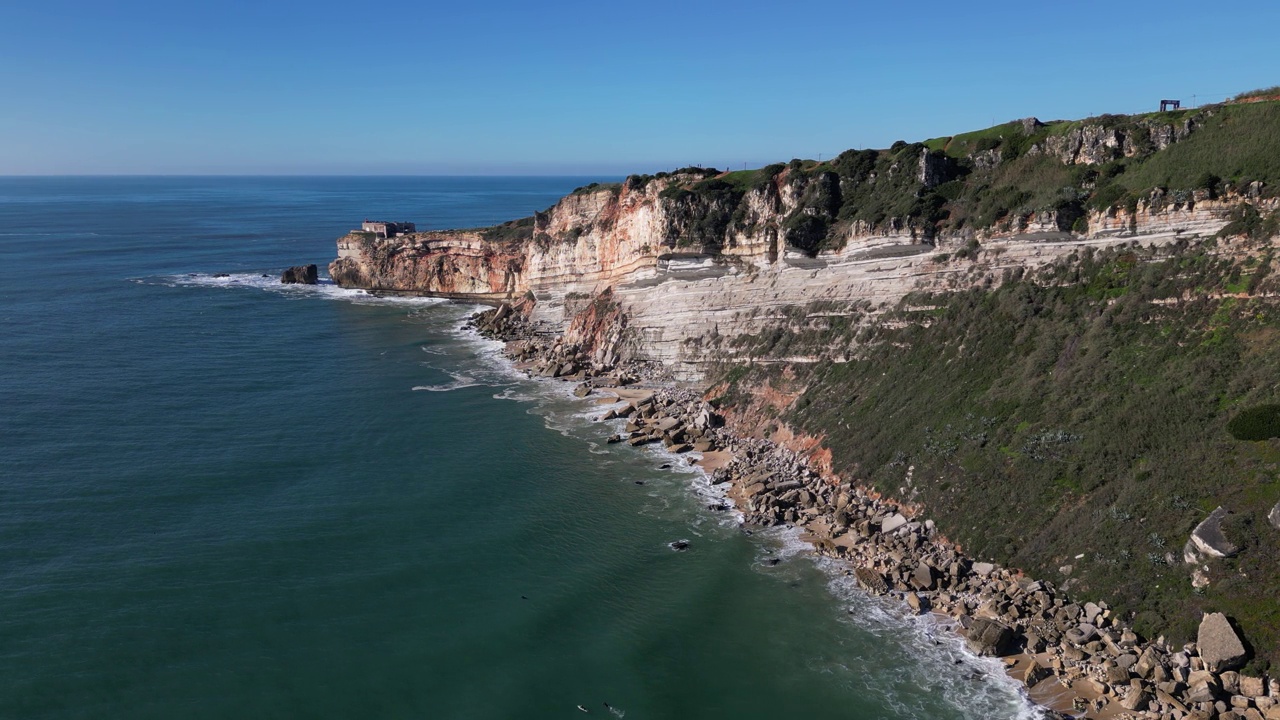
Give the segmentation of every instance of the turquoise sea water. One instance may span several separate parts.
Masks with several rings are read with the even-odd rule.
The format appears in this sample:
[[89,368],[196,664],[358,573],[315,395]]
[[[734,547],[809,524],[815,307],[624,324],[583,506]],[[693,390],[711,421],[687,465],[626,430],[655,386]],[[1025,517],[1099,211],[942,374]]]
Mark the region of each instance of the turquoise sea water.
[[[477,226],[527,215],[593,178],[0,178],[0,702],[0,718],[571,718],[583,716],[643,718],[1013,718],[1031,713],[995,664],[966,656],[949,635],[854,591],[837,569],[811,559],[785,531],[745,535],[726,514],[708,510],[699,477],[658,451],[604,445],[609,428],[591,420],[596,406],[569,396],[567,386],[526,380],[508,369],[492,348],[457,329],[471,307],[426,300],[378,300],[328,286],[281,288],[274,279],[285,265],[331,260],[335,238],[366,217],[415,220],[420,228]],[[688,552],[671,552],[668,541],[690,539]]]

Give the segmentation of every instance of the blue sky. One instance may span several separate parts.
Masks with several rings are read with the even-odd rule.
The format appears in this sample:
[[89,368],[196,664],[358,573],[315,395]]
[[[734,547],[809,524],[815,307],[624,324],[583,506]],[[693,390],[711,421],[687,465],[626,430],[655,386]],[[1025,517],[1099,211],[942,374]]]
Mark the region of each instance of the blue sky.
[[1046,119],[1153,110],[1162,97],[1216,101],[1244,90],[1280,84],[1279,4],[1275,0],[1078,2],[702,2],[405,2],[365,3],[252,1],[81,2],[11,0],[0,4],[0,174],[625,174],[694,164],[741,167],[950,134],[1030,115]]

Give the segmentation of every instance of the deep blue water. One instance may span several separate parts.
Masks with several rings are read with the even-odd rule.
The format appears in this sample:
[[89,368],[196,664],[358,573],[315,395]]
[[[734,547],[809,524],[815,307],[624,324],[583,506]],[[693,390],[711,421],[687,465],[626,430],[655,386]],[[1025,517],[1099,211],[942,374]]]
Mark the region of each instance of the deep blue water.
[[[594,405],[567,396],[566,387],[521,379],[495,357],[493,348],[457,329],[471,307],[425,300],[375,300],[329,286],[281,288],[274,279],[285,265],[331,260],[336,238],[368,217],[417,221],[419,229],[480,226],[531,214],[590,178],[0,178],[0,718],[552,718],[606,715],[605,701],[628,718],[999,718],[1026,713],[1016,691],[991,665],[965,657],[953,639],[853,591],[837,571],[808,557],[787,534],[746,535],[698,494],[698,478],[656,451],[603,445],[610,428],[591,421]],[[666,542],[690,538],[689,552],[673,553]]]

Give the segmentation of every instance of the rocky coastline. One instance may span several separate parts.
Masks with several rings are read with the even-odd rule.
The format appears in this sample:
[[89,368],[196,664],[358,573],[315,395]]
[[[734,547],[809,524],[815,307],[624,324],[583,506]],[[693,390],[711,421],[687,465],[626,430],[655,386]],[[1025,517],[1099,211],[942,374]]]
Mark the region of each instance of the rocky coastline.
[[906,611],[944,616],[975,654],[1002,658],[1048,717],[1280,720],[1280,680],[1239,673],[1249,655],[1240,636],[1221,613],[1205,614],[1196,641],[1175,648],[1163,638],[1142,639],[1105,604],[1073,599],[1050,582],[1028,578],[1016,570],[969,558],[927,519],[914,517],[913,510],[832,474],[819,472],[801,455],[777,442],[740,434],[700,393],[679,387],[655,365],[601,354],[554,330],[530,322],[522,308],[504,304],[474,315],[468,323],[480,335],[505,342],[505,354],[528,374],[574,382],[574,394],[582,397],[631,385],[644,391],[613,392],[626,403],[603,414],[601,420],[625,419],[625,429],[608,440],[637,446],[660,442],[669,452],[700,454],[712,484],[726,488],[747,527],[793,526],[801,529],[816,553],[841,561],[866,593],[900,599]]

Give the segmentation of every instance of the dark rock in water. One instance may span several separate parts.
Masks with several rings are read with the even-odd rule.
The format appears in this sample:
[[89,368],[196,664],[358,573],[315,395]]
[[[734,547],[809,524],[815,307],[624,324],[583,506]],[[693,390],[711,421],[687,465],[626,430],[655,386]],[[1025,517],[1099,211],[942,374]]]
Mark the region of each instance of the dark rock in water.
[[688,549],[689,545],[689,541],[682,539],[669,543],[669,547],[673,550],[679,552]]
[[769,558],[765,560],[765,564],[769,566],[776,566],[781,563],[781,558],[772,557],[774,558]]
[[227,273],[218,273],[213,275],[214,279],[228,278],[231,276]]
[[668,463],[660,465],[660,469],[669,469],[673,466],[672,465]]
[[881,595],[885,593],[889,590],[889,585],[881,574],[870,568],[864,567],[857,567],[854,572],[855,579],[865,590],[874,595]]
[[302,266],[296,266],[286,269],[281,276],[281,284],[302,284],[313,285],[318,283],[318,270],[317,265],[313,264]]

